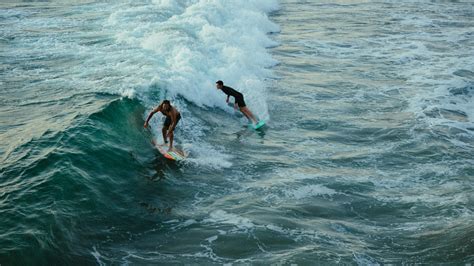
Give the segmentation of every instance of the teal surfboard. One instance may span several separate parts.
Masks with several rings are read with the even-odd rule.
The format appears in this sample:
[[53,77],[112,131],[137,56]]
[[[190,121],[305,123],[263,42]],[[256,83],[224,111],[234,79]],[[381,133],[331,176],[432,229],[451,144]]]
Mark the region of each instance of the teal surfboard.
[[255,124],[249,124],[249,127],[255,129],[255,130],[259,129],[263,126],[265,125],[265,121],[263,120],[259,121],[257,124],[253,125]]

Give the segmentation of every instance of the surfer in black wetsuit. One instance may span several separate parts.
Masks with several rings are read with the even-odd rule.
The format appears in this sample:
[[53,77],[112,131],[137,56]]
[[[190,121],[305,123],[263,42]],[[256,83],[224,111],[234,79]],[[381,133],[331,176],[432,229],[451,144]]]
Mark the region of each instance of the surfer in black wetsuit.
[[230,98],[228,97],[233,96],[235,100],[234,107],[236,110],[238,105],[240,110],[247,118],[248,119],[254,122],[255,125],[258,121],[257,120],[250,110],[247,108],[245,103],[243,94],[230,87],[224,85],[223,81],[219,80],[216,83],[216,88],[222,90],[227,96],[226,102],[228,103]]
[[166,118],[163,125],[162,132],[164,143],[168,143],[167,138],[169,138],[170,142],[168,151],[172,151],[173,145],[174,130],[181,117],[180,112],[176,108],[172,106],[168,100],[164,100],[158,107],[151,111],[146,120],[144,127],[147,128],[149,124],[148,123],[154,114],[158,112],[162,112],[162,114],[166,116]]

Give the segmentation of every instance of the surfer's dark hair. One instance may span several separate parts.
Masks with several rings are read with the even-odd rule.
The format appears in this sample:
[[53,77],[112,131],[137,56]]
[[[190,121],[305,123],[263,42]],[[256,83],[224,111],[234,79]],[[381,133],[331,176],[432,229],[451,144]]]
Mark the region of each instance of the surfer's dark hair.
[[168,100],[163,100],[162,104],[165,104],[170,105],[170,101]]
[[216,80],[216,84],[223,85],[224,84],[222,80],[218,80],[217,82]]

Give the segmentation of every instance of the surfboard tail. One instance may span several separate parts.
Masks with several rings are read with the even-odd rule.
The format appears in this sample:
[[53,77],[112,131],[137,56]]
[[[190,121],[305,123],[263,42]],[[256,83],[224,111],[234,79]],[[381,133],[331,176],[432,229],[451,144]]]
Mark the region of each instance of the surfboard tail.
[[264,120],[260,120],[257,124],[253,125],[255,124],[249,124],[249,127],[254,129],[256,130],[260,128],[265,125],[265,121]]

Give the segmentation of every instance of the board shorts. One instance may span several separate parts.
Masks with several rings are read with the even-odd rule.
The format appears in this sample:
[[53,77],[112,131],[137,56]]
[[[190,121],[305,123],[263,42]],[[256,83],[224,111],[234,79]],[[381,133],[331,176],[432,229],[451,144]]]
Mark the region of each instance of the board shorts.
[[243,95],[242,94],[236,97],[235,98],[235,103],[237,103],[240,108],[244,107],[246,106]]
[[[164,122],[163,127],[169,127],[171,125],[172,121],[170,116],[166,116],[166,118]],[[181,116],[182,115],[178,114],[176,124],[177,125],[181,118]]]

